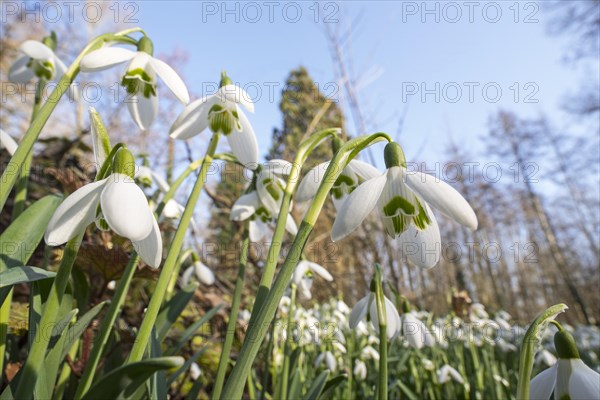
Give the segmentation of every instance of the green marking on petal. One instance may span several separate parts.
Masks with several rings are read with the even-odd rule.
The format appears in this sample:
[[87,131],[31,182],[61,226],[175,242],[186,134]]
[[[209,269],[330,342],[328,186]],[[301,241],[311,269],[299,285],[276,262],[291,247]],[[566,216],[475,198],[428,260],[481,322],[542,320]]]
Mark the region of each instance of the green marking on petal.
[[241,131],[241,125],[237,111],[228,109],[220,105],[215,104],[210,108],[208,115],[209,122],[209,126],[212,132],[217,133],[222,133],[226,135],[230,134],[233,131],[234,123],[238,131]]
[[431,219],[428,216],[421,204],[418,200],[417,200],[419,211],[418,215],[412,218],[415,225],[418,229],[423,230],[431,223]]
[[271,178],[267,178],[262,181],[267,191],[275,201],[279,201],[280,195],[278,190],[277,189],[276,185]]
[[54,75],[55,70],[54,65],[50,60],[43,60],[30,59],[27,65],[30,69],[34,71],[34,73],[37,77],[46,79],[51,80]]
[[122,79],[121,84],[126,90],[130,94],[132,95],[140,93],[146,98],[150,98],[150,96],[156,96],[156,88],[157,86],[151,76],[144,70],[140,68],[136,68],[138,69],[129,70]]
[[393,216],[399,212],[406,215],[414,215],[416,208],[411,202],[404,198],[399,196],[396,196],[386,205],[383,208],[384,214],[387,216]]

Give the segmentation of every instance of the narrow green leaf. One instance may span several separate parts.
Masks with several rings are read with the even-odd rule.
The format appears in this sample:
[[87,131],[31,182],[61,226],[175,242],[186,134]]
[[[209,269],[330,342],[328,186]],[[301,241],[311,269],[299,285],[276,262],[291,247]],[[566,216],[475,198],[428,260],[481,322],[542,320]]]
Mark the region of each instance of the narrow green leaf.
[[290,381],[287,397],[289,399],[296,399],[301,397],[301,388],[302,390],[300,379],[300,371],[298,370],[294,370],[291,378]]
[[327,380],[330,374],[330,370],[325,370],[314,380],[312,384],[304,398],[308,400],[317,400],[322,392],[327,382]]
[[200,327],[209,321],[225,304],[219,304],[210,310],[201,318],[188,327],[181,335],[176,344],[168,349],[164,354],[168,356],[173,355],[178,353],[197,331]]
[[15,266],[0,273],[0,288],[5,288],[21,283],[26,283],[44,279],[52,278],[57,274],[54,272],[45,270],[40,268],[29,266]]
[[115,369],[98,380],[94,386],[92,386],[83,399],[87,400],[124,399],[132,398],[138,388],[157,371],[164,371],[180,367],[184,362],[183,357],[163,357],[159,358],[148,359],[125,365]]
[[167,381],[167,385],[171,385],[179,376],[188,370],[193,363],[197,361],[208,348],[209,347],[203,347],[185,361],[184,365],[171,375]]
[[80,338],[85,330],[95,317],[99,314],[103,307],[109,303],[109,301],[103,301],[95,306],[91,309],[74,323],[69,329],[67,333],[67,339],[62,350],[61,359],[65,358],[68,352],[78,338]]
[[342,374],[328,380],[323,390],[321,395],[319,396],[319,400],[331,399],[334,394],[335,390],[340,384],[348,379],[348,377],[346,374]]
[[160,344],[166,337],[171,327],[193,297],[195,290],[199,284],[195,282],[188,285],[165,304],[163,308],[158,315],[156,321],[155,326]]

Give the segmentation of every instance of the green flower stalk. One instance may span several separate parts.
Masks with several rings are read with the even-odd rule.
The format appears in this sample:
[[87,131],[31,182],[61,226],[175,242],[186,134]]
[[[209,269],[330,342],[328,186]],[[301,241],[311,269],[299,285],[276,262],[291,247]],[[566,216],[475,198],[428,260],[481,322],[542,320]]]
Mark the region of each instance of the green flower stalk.
[[372,143],[382,140],[392,141],[390,137],[382,132],[357,138],[346,143],[334,157],[325,174],[323,181],[300,226],[296,237],[280,271],[260,310],[255,310],[257,314],[254,322],[250,324],[248,331],[237,362],[225,386],[222,397],[228,399],[236,399],[241,398],[247,376],[257,355],[263,340],[275,315],[279,302],[289,282],[294,270],[301,256],[303,249],[331,189],[344,166],[357,155],[357,153]]
[[388,383],[387,360],[387,320],[385,300],[382,284],[381,266],[377,263],[373,280],[375,288],[375,298],[377,310],[379,329],[379,350],[380,356],[379,365],[378,400],[387,400],[388,394]]

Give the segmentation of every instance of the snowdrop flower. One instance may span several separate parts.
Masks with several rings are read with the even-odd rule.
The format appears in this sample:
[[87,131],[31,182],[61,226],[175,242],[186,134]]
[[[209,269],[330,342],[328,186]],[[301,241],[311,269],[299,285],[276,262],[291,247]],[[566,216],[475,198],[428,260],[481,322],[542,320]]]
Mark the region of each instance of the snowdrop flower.
[[545,370],[532,379],[530,386],[530,399],[541,399],[546,400],[550,399],[553,391],[555,400],[568,399],[598,399],[600,392],[600,374],[590,368],[581,360],[574,340],[570,333],[564,330],[556,333],[554,337],[555,346],[558,354],[558,362],[549,368]]
[[408,312],[402,316],[402,328],[403,336],[409,346],[413,348],[420,349],[425,345],[425,340],[426,334],[428,330],[421,320],[418,319],[412,312]]
[[[342,171],[333,186],[330,192],[334,205],[338,210],[348,195],[354,191],[359,185],[365,181],[381,175],[380,171],[371,165],[362,161],[353,159],[348,164]],[[299,185],[296,194],[296,201],[301,202],[308,201],[315,196],[330,162],[328,161],[317,165],[306,174]]]
[[356,379],[362,381],[366,379],[367,375],[367,368],[366,364],[362,361],[360,360],[356,360],[354,369],[353,370],[354,375]]
[[435,369],[435,365],[434,364],[431,360],[423,358],[422,361],[423,367],[425,370],[432,371]]
[[536,362],[545,364],[547,366],[552,366],[557,363],[557,359],[552,353],[545,349],[541,349],[543,350],[539,352],[536,357]]
[[438,383],[443,384],[449,382],[451,379],[455,381],[460,384],[464,384],[464,380],[461,374],[457,370],[450,366],[446,364],[439,369],[437,372]]
[[190,375],[192,379],[193,380],[197,380],[202,374],[202,372],[198,364],[194,362],[193,362],[190,367]]
[[4,130],[0,129],[0,148],[5,148],[10,155],[12,156],[15,152],[18,146],[18,145],[14,139],[7,133]]
[[330,351],[326,351],[326,352],[319,354],[315,360],[314,365],[316,367],[317,367],[323,363],[325,364],[326,368],[330,370],[331,371],[335,371],[337,367],[337,363],[335,357]]
[[[273,160],[266,163],[259,173],[255,174],[255,178],[251,184],[250,189],[235,202],[231,211],[230,219],[234,221],[242,221],[250,219],[249,228],[250,241],[258,242],[270,235],[271,231],[269,224],[275,221],[278,217],[283,196],[282,181],[278,175],[284,174],[286,165],[291,163],[283,160]],[[294,236],[297,232],[297,225],[289,213],[286,220],[286,230]],[[266,170],[270,170],[271,172],[262,173]]]
[[179,116],[171,127],[170,136],[175,139],[188,139],[202,132],[208,127],[213,133],[222,133],[227,139],[233,153],[239,161],[249,169],[256,168],[258,160],[258,146],[254,131],[240,105],[250,112],[254,113],[254,105],[245,91],[232,83],[231,79],[223,72],[219,90],[213,95],[201,98],[190,103]]
[[380,357],[379,352],[376,350],[371,346],[365,346],[361,351],[361,356],[360,354],[361,359],[365,360],[369,360],[369,359],[377,361],[379,361]]
[[123,48],[107,46],[86,55],[81,61],[80,67],[83,72],[91,72],[100,71],[128,62],[121,83],[131,97],[126,101],[129,111],[136,124],[143,130],[147,130],[155,119],[158,112],[157,76],[160,76],[172,93],[185,105],[189,102],[188,90],[180,77],[169,65],[153,56],[153,42],[145,36],[139,40],[137,51],[133,51]]
[[[349,319],[349,327],[354,330],[360,321],[363,321],[369,312],[370,319],[374,326],[376,331],[379,333],[379,324],[375,294],[372,292],[358,301],[352,310]],[[386,332],[387,339],[392,339],[400,332],[401,326],[401,320],[398,312],[391,300],[384,296],[384,301],[386,308],[386,317],[387,321]]]
[[298,264],[292,277],[292,283],[296,285],[301,296],[305,299],[312,299],[311,291],[313,275],[314,274],[318,275],[329,282],[333,280],[333,276],[322,266],[316,263],[305,260],[301,260]]
[[356,229],[373,209],[377,209],[383,220],[386,231],[393,239],[399,237],[408,259],[418,266],[430,268],[436,265],[441,256],[441,241],[438,225],[429,205],[463,225],[473,230],[477,228],[477,219],[474,212],[467,202],[454,188],[432,176],[417,172],[408,172],[402,150],[397,143],[391,142],[385,147],[386,172],[359,185],[348,197],[339,210],[332,229],[332,239],[336,241],[342,239]]
[[[50,36],[44,38],[41,42],[33,40],[27,40],[19,46],[19,51],[24,54],[16,60],[10,67],[8,75],[8,80],[15,83],[28,83],[33,77],[43,78],[49,81],[58,81],[65,73],[67,69],[66,65],[58,58],[54,52],[56,45],[56,36],[53,31]],[[77,96],[77,88],[73,83],[69,89],[69,96],[74,100]]]
[[185,270],[182,276],[182,285],[187,286],[190,282],[192,275],[193,275],[202,283],[209,286],[215,284],[215,276],[213,271],[200,261],[196,259],[192,265]]
[[100,218],[105,220],[109,228],[119,235],[131,240],[135,250],[148,265],[157,268],[160,264],[162,256],[162,240],[158,225],[153,213],[143,192],[135,183],[127,171],[133,164],[133,157],[127,149],[123,148],[117,152],[113,163],[114,172],[106,178],[83,186],[67,197],[56,210],[49,222],[45,234],[45,240],[47,244],[55,246],[63,244],[85,229],[88,225]]

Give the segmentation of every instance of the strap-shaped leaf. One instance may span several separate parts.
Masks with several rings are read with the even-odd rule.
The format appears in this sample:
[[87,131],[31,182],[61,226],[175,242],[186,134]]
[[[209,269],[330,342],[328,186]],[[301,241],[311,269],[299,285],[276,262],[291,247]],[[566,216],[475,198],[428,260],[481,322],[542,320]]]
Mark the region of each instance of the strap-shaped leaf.
[[56,274],[55,272],[45,270],[37,267],[27,266],[15,266],[0,273],[0,288],[10,287],[16,284],[32,282],[43,279],[53,278]]
[[158,342],[162,343],[171,327],[192,298],[196,289],[199,284],[195,282],[188,285],[180,291],[168,301],[158,315],[156,320],[155,327],[157,332]]
[[83,400],[96,400],[112,399],[119,400],[132,398],[140,386],[144,385],[145,381],[158,371],[164,371],[180,367],[184,362],[183,357],[162,357],[158,358],[148,359],[142,361],[122,366],[113,370],[101,378],[90,389]]
[[336,389],[340,384],[348,379],[347,374],[342,374],[328,380],[319,398],[320,400],[331,399],[334,394]]
[[325,370],[314,380],[305,397],[304,398],[308,400],[317,400],[325,387],[327,380],[329,376],[330,372],[329,370]]
[[177,354],[190,339],[197,331],[200,327],[211,319],[225,304],[219,304],[210,310],[201,318],[188,327],[181,335],[176,344],[168,349],[165,353],[165,355],[172,355]]

